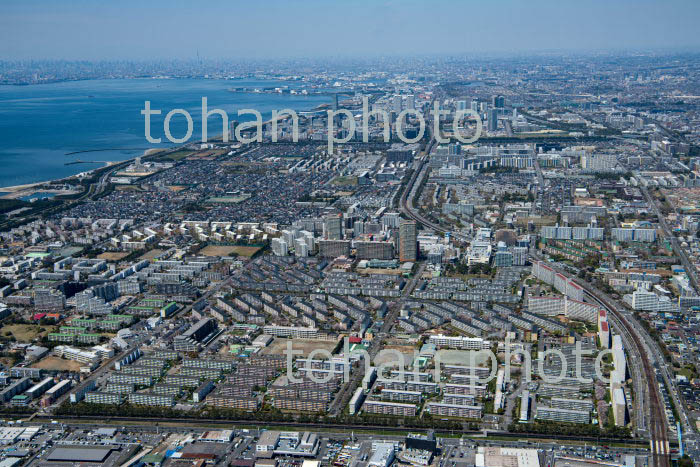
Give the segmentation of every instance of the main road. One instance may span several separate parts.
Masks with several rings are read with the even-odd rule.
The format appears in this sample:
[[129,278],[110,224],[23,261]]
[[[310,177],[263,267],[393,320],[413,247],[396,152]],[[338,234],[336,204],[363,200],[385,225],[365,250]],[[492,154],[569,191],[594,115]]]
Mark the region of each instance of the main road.
[[[654,211],[664,235],[668,240],[675,255],[680,259],[689,279],[689,282],[696,294],[700,291],[696,268],[690,261],[686,252],[673,234],[667,222],[656,201],[652,196],[646,187],[641,186],[640,188],[648,203]],[[697,440],[697,435],[695,426],[688,416],[688,409],[686,405],[685,400],[681,397],[667,361],[663,358],[663,354],[660,354],[660,373],[664,380],[676,407],[678,408],[682,426],[684,432],[690,434],[689,439]],[[646,335],[647,341],[652,348],[657,348],[656,344],[650,336]]]
[[[400,202],[400,210],[405,216],[437,232],[446,233],[451,231],[429,220],[413,209],[412,205],[422,181],[426,175],[428,167],[427,160],[423,159],[418,162],[418,167],[414,172],[402,195]],[[452,233],[451,235],[455,238],[462,241],[468,241],[467,237],[460,234]]]
[[[389,336],[391,329],[399,315],[401,308],[416,286],[425,269],[425,263],[421,263],[418,268],[415,274],[408,283],[404,286],[401,297],[391,307],[387,313],[381,328],[370,344],[367,352],[372,362],[380,350],[383,339]],[[346,405],[349,403],[350,399],[364,378],[364,371],[365,367],[364,362],[360,362],[359,367],[353,372],[350,380],[341,387],[341,389],[334,399],[329,408],[329,413],[335,416],[339,415]]]
[[664,216],[656,202],[651,195],[646,187],[640,186],[640,188],[650,206],[654,211],[658,219],[659,224],[665,236],[669,241],[675,255],[679,257],[685,269],[691,284],[696,293],[700,292],[699,282],[697,278],[695,266],[692,265],[685,252],[678,242],[677,238],[672,233]]

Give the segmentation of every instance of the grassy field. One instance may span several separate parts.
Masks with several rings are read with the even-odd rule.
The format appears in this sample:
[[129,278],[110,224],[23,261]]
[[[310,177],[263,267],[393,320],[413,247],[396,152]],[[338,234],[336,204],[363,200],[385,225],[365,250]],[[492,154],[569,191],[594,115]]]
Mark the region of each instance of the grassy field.
[[678,373],[678,374],[684,376],[689,380],[693,379],[694,375],[692,370],[688,368],[682,368],[674,370]]
[[141,191],[141,190],[138,186],[132,185],[116,185],[115,188],[116,191],[132,192],[135,191]]
[[0,333],[4,336],[12,335],[17,342],[31,342],[36,338],[46,336],[49,332],[53,332],[55,327],[51,326],[44,326],[29,324],[13,324],[4,326],[0,329]]
[[182,151],[177,151],[166,156],[163,156],[164,159],[168,159],[176,161],[183,159],[193,154],[193,152],[189,150],[180,150]]
[[550,225],[554,224],[556,221],[556,216],[543,216],[541,217],[530,217],[519,219],[515,222],[519,225],[527,226],[528,222],[532,221],[535,226]]
[[240,195],[234,196],[214,197],[210,198],[205,202],[215,204],[237,204],[247,200],[252,196],[249,194],[242,194]]
[[187,160],[197,160],[201,159],[206,160],[212,160],[226,152],[225,150],[217,149],[209,150],[192,152],[187,156]]
[[48,356],[32,365],[35,368],[39,368],[47,370],[62,371],[71,371],[76,372],[80,371],[81,364],[77,361],[67,360],[54,356]]
[[394,269],[372,268],[356,268],[356,273],[365,275],[374,274],[397,275],[403,274],[400,269]]
[[343,186],[344,185],[356,186],[358,184],[358,180],[357,177],[353,176],[340,176],[338,177],[337,177],[331,181],[331,185]]
[[145,259],[152,260],[157,256],[164,252],[164,250],[155,249],[147,252],[141,256],[140,255],[139,260],[143,260]]

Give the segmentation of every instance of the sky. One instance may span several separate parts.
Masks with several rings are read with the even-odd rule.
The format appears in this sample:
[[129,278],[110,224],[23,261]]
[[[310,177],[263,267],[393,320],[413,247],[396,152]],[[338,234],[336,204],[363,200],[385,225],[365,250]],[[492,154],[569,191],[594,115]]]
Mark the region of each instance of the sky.
[[398,55],[522,53],[543,51],[700,50],[700,36],[696,30],[700,15],[700,1],[696,0],[293,0],[209,0],[195,1],[173,0],[3,0],[0,4],[0,60],[28,59],[115,60],[191,59],[197,56],[207,59],[321,57],[365,57]]

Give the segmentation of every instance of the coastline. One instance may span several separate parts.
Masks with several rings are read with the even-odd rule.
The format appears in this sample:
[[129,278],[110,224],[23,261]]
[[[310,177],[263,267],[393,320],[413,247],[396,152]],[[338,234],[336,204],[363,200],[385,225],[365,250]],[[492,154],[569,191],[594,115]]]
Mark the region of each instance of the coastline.
[[[87,174],[99,169],[94,169],[67,177],[63,177],[63,178],[10,186],[0,187],[0,192],[5,193],[0,198],[1,199],[14,199],[27,194],[32,194],[30,192],[43,185],[58,183],[59,180],[63,180],[67,181],[79,178],[80,174]],[[146,157],[162,150],[162,148],[152,148],[144,151],[141,155],[118,161],[104,161],[104,166],[100,167],[100,169],[106,168],[121,163],[134,161],[138,157]],[[45,190],[54,193],[63,193],[59,190]]]
[[[16,185],[12,186],[0,187],[0,191],[4,192],[13,193],[37,187],[42,185],[47,184],[57,183],[58,180],[68,180],[76,178],[80,175],[78,174],[72,176],[63,178],[30,183],[26,184]],[[104,166],[99,168],[104,168],[130,159],[127,159],[123,161],[104,161]],[[98,169],[94,169],[90,171],[82,172],[80,173],[88,173]]]
[[[47,156],[37,153],[36,166],[24,165],[20,157],[7,173],[7,178],[0,183],[9,183],[13,185],[0,186],[0,198],[21,197],[18,193],[28,192],[33,189],[39,191],[42,187],[50,184],[73,183],[87,174],[102,170],[114,163],[120,163],[131,161],[135,158],[151,155],[153,149],[168,150],[175,150],[173,146],[169,147],[144,149],[149,144],[142,145],[134,142],[130,139],[121,146],[128,146],[132,149],[137,149],[139,145],[145,150],[139,151],[134,151],[129,154],[120,153],[113,155],[106,154],[94,157],[94,159],[112,159],[103,165],[81,166],[76,164],[72,167],[60,168],[45,170],[42,158],[46,157],[54,163],[60,158],[58,152],[61,146],[60,141],[55,147],[53,142],[47,146],[54,154],[47,152]],[[289,107],[294,109],[298,112],[315,112],[324,102],[319,102],[319,97],[307,96],[294,96],[302,99],[287,101],[288,97],[278,99],[274,96],[268,96],[261,101],[262,113],[283,107]],[[224,82],[231,83],[249,78],[245,76],[237,76],[233,79],[205,78],[203,81],[216,83],[210,85],[200,84],[198,78],[184,77],[184,80],[195,79],[194,91],[188,91],[187,97],[194,101],[200,94],[208,96],[212,99],[217,96],[222,99],[222,93],[231,94],[220,88]],[[136,92],[148,97],[152,91],[152,83],[162,80],[151,77],[121,80],[120,78],[92,79],[78,79],[60,80],[55,83],[31,83],[38,86],[55,84],[64,82],[71,83],[90,81],[148,81],[144,84],[136,84]],[[118,112],[117,123],[126,128],[135,123],[142,123],[132,118],[121,118],[122,112]],[[66,94],[70,96],[74,94],[84,97],[84,88],[79,86],[76,91],[61,91],[60,95]],[[166,86],[165,96],[179,91],[179,87]],[[109,138],[109,135],[103,135],[102,128],[98,128],[93,131],[97,138]],[[259,80],[251,80],[251,85],[258,81],[262,84],[272,82],[269,77]],[[25,143],[16,142],[15,147],[26,152],[27,149]],[[47,149],[42,146],[46,142],[42,141],[36,145],[37,151]],[[210,135],[210,142],[214,142],[222,137],[220,135]],[[182,77],[169,77],[166,81],[182,81]],[[0,86],[8,86],[25,87],[24,85],[5,83]],[[267,120],[262,121],[263,126],[269,126],[271,122],[269,115]],[[241,102],[249,101],[248,97],[240,97]],[[55,106],[48,106],[48,111],[53,111]],[[197,143],[197,139],[191,139],[188,143]],[[235,143],[235,138],[231,137],[229,143]],[[24,93],[19,93],[20,98],[25,98]],[[35,174],[37,178],[30,176],[31,172]],[[112,90],[111,84],[105,89]],[[114,141],[115,146],[119,145],[119,141]],[[279,120],[284,120],[288,118],[284,116]],[[119,87],[116,93],[122,92]],[[15,91],[7,91],[14,95]],[[82,104],[77,104],[69,103],[73,106]],[[121,159],[124,155],[128,158]],[[239,97],[233,100],[239,101]],[[120,150],[117,146],[114,150]],[[84,152],[91,152],[91,149]],[[65,158],[69,160],[74,158]],[[73,89],[72,85],[69,89]]]
[[[0,199],[12,199],[17,198],[23,195],[31,194],[31,191],[43,185],[56,183],[60,180],[68,181],[78,178],[82,174],[87,174],[99,169],[92,169],[92,170],[81,172],[72,176],[24,184],[0,187]],[[145,150],[142,154],[129,158],[117,161],[104,161],[104,166],[99,168],[102,169],[118,164],[126,162],[132,162],[139,157],[146,157],[162,151],[173,151],[180,150],[186,147],[193,142],[189,142],[182,145],[172,147],[160,148],[150,148]],[[219,134],[211,138],[210,142],[221,142],[223,135]],[[263,127],[272,124],[273,118],[262,122]],[[284,121],[291,117],[285,115],[277,121]],[[46,189],[47,192],[58,193],[63,191]],[[235,143],[235,140],[230,139],[228,143]]]

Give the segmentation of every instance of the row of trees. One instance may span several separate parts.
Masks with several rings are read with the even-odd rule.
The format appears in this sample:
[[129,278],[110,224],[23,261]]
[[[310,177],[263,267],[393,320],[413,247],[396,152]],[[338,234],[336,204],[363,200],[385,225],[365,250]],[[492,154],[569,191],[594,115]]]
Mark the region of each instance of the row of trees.
[[[336,425],[354,425],[400,427],[415,429],[437,429],[461,431],[466,427],[462,421],[437,420],[429,416],[420,417],[396,417],[371,414],[361,414],[353,416],[346,414],[335,417],[320,413],[300,413],[296,414],[284,413],[274,408],[256,412],[250,412],[233,409],[214,407],[208,407],[200,411],[182,411],[171,408],[134,405],[127,403],[120,405],[96,404],[83,402],[76,404],[66,402],[55,411],[56,415],[69,416],[94,416],[107,417],[111,416],[151,418],[175,418],[249,421],[268,422],[281,422],[308,423]],[[466,426],[471,430],[478,430],[478,425],[472,421]]]
[[535,423],[529,424],[513,423],[508,427],[508,431],[515,433],[529,433],[547,435],[558,435],[579,436],[628,439],[631,438],[630,428],[613,426],[603,428],[596,425],[586,424],[563,423],[544,421],[538,421]]
[[480,263],[469,266],[462,262],[458,262],[454,264],[448,263],[446,267],[446,273],[449,274],[455,273],[465,275],[485,275],[490,276],[495,273],[495,268],[488,264],[484,263]]

